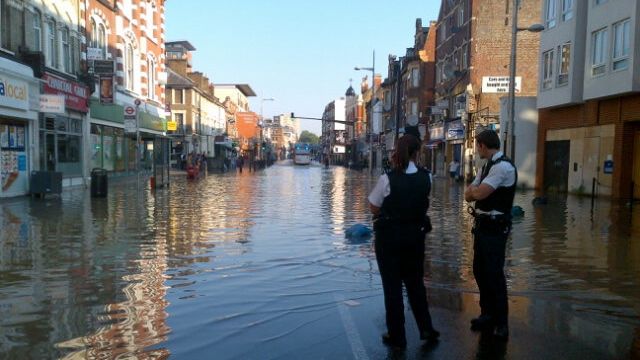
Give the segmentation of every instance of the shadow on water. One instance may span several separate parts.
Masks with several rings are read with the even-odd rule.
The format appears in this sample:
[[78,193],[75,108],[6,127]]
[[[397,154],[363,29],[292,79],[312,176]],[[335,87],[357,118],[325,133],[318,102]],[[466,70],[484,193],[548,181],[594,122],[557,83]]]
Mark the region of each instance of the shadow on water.
[[[87,191],[67,191],[59,198],[2,200],[0,206],[0,353],[12,358],[81,358],[150,357],[205,358],[217,353],[224,358],[288,358],[340,358],[359,349],[380,349],[379,333],[384,327],[381,287],[370,238],[344,238],[345,230],[356,223],[370,225],[367,197],[376,180],[363,173],[336,167],[296,167],[280,162],[266,171],[218,174],[195,182],[174,176],[170,189],[151,190],[127,179],[113,183],[108,198],[91,200]],[[549,198],[547,205],[532,205],[533,193],[518,193],[516,203],[526,211],[517,221],[506,253],[512,327],[533,332],[545,340],[568,339],[605,358],[638,357],[640,345],[640,209],[598,199],[592,212],[590,199],[575,197]],[[440,316],[447,312],[464,315],[447,321],[461,333],[448,333],[449,339],[460,339],[459,358],[475,355],[477,359],[515,358],[527,351],[512,345],[505,350],[488,339],[468,334],[468,319],[478,314],[477,293],[471,267],[472,259],[471,219],[462,200],[464,188],[445,179],[435,179],[430,213],[434,229],[427,237],[425,269],[430,301]],[[446,341],[408,354],[408,358],[437,358],[450,349]],[[349,336],[357,328],[362,337]]]

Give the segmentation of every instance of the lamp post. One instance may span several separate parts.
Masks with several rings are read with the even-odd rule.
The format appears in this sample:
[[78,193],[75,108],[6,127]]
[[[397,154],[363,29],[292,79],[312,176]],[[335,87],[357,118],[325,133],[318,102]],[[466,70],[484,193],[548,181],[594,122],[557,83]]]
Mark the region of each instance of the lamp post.
[[261,99],[260,110],[260,119],[258,125],[260,129],[260,137],[259,141],[260,141],[258,148],[258,157],[261,161],[262,159],[262,150],[263,130],[264,122],[263,124],[264,119],[263,114],[263,105],[265,101],[275,101],[275,98],[271,97],[269,98],[263,98]]
[[[544,30],[544,25],[539,24],[535,24],[525,28],[518,27],[518,9],[520,0],[513,0],[512,25],[511,43],[510,64],[509,84],[508,105],[508,118],[509,122],[506,129],[504,142],[509,136],[510,159],[515,162],[515,89],[516,67],[517,39],[517,34],[519,31],[540,32]],[[506,146],[504,150],[506,153]]]
[[371,130],[373,126],[374,107],[375,89],[375,50],[373,50],[372,63],[372,67],[356,67],[353,69],[360,71],[360,70],[367,71],[371,71],[372,75],[372,85],[371,89],[372,93],[370,103],[370,116],[371,122],[370,126],[367,126],[367,134],[369,138],[369,152],[368,161],[369,171],[372,175],[373,171],[373,167],[372,165],[373,159],[372,155],[373,151],[373,140]]

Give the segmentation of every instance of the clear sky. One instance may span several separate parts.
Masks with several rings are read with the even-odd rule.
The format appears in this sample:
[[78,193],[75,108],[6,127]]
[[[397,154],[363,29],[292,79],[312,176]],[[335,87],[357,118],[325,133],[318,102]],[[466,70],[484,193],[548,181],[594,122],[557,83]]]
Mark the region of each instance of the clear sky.
[[[412,47],[416,19],[421,18],[424,27],[437,18],[440,4],[439,0],[401,0],[397,1],[367,0],[247,0],[243,1],[223,0],[167,0],[165,13],[166,41],[187,40],[197,48],[193,55],[193,69],[204,73],[215,83],[248,83],[257,95],[249,100],[252,110],[259,113],[262,102],[264,117],[293,112],[298,116],[320,117],[327,103],[344,95],[352,79],[356,94],[360,92],[359,85],[363,76],[370,75],[370,71],[355,71],[354,66],[371,67],[375,48],[375,70],[385,78],[387,74],[387,58],[389,54],[404,56],[407,47]],[[320,135],[321,121],[301,120],[301,128]],[[261,102],[261,98],[273,98],[276,100]]]

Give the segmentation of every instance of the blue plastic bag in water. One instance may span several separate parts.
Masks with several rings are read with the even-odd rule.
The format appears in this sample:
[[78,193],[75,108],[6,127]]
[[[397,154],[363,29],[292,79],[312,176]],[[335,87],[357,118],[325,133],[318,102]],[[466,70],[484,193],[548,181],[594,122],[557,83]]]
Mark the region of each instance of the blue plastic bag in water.
[[372,232],[372,230],[368,227],[362,224],[355,224],[345,230],[345,238],[366,238],[371,236]]

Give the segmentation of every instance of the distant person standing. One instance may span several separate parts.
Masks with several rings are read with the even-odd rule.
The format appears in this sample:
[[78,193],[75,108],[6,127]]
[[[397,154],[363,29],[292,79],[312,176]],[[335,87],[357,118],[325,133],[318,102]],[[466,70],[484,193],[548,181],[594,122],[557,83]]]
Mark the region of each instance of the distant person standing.
[[242,173],[244,164],[244,160],[242,156],[238,156],[237,160],[236,161],[236,166],[238,169],[239,173]]
[[508,303],[506,282],[504,271],[506,243],[511,229],[511,211],[513,204],[517,181],[517,170],[513,162],[500,151],[500,140],[496,132],[492,130],[485,130],[475,136],[476,149],[481,158],[487,160],[481,171],[465,191],[465,200],[469,202],[475,201],[475,206],[472,212],[475,218],[473,229],[474,245],[473,272],[480,294],[480,304],[481,312],[480,316],[471,320],[471,329],[475,331],[486,330],[493,331],[495,337],[501,340],[507,340],[509,335],[508,326]]
[[454,158],[449,164],[449,170],[450,178],[454,180],[457,178],[460,165],[460,163]]

